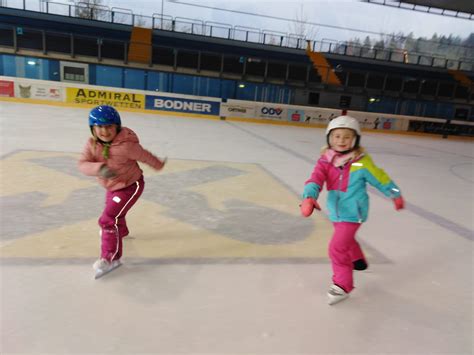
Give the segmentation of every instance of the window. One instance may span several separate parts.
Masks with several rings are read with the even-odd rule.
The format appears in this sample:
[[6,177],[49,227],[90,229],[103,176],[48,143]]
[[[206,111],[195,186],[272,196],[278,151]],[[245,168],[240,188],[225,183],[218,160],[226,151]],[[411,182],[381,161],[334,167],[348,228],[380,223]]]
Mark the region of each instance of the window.
[[297,65],[290,65],[289,68],[289,74],[288,78],[291,80],[307,81],[306,80],[307,66]]
[[187,68],[196,69],[198,68],[198,52],[194,52],[180,49],[177,53],[177,66],[179,67],[183,67]]
[[400,91],[402,86],[402,79],[399,77],[397,77],[389,76],[386,81],[385,90],[392,91]]
[[226,56],[224,58],[224,66],[223,71],[226,73],[239,74],[243,74],[243,58],[242,61],[240,57]]
[[404,86],[403,91],[406,93],[410,93],[414,94],[418,93],[419,88],[420,84],[420,81],[416,79],[406,79],[404,83]]
[[444,83],[440,83],[438,95],[442,97],[452,97],[454,93],[454,84],[445,82]]
[[253,58],[249,58],[247,59],[246,68],[246,74],[250,75],[259,76],[263,77],[265,74],[265,67],[266,65],[264,60]]
[[469,110],[466,108],[456,108],[454,117],[457,119],[467,120],[468,118]]
[[201,53],[201,60],[200,69],[205,70],[220,72],[221,70],[221,55],[217,55],[208,53]]
[[373,89],[377,89],[381,90],[383,87],[384,80],[384,76],[382,75],[371,73],[370,72],[368,77],[367,84],[367,88]]
[[463,99],[467,99],[469,94],[469,91],[467,87],[458,84],[455,91],[455,98]]
[[61,77],[61,81],[81,83],[89,83],[88,72],[88,68],[89,70],[88,64],[84,63],[77,63],[65,62],[61,61],[60,64]]
[[285,79],[286,77],[286,71],[287,65],[285,64],[274,62],[269,62],[268,65],[268,74],[267,72],[268,77],[274,78]]
[[437,86],[437,82],[433,80],[422,80],[421,93],[422,95],[426,95],[435,96],[436,94]]
[[339,104],[340,108],[349,108],[351,104],[351,96],[341,95],[340,98],[340,102]]
[[351,72],[349,73],[348,86],[351,87],[364,87],[365,79],[365,74],[356,72]]
[[309,92],[309,98],[308,103],[311,105],[317,105],[319,104],[320,94],[316,92]]

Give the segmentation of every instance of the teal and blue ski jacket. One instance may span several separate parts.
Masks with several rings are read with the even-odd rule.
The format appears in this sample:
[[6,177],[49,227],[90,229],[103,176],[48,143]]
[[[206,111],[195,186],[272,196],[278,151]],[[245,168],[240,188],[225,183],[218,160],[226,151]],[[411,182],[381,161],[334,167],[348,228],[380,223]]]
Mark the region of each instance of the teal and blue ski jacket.
[[331,160],[331,154],[323,154],[316,163],[310,178],[305,183],[303,198],[310,198],[317,199],[325,182],[328,193],[326,206],[329,212],[329,219],[333,222],[350,222],[361,223],[367,221],[369,206],[369,198],[366,185],[368,183],[376,188],[389,198],[395,198],[400,197],[401,193],[398,187],[384,171],[376,166],[368,154],[362,154],[347,163],[341,167],[334,166]]

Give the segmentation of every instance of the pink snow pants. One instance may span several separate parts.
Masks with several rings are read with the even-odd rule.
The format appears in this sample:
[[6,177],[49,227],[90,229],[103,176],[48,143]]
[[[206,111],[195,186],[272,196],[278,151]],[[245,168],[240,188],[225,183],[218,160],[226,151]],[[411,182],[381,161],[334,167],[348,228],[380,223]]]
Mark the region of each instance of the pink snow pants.
[[129,187],[114,191],[107,191],[106,195],[105,208],[99,220],[99,224],[101,228],[101,257],[109,261],[120,259],[122,255],[122,238],[129,234],[125,218],[128,211],[136,202],[141,195],[144,189],[144,181],[143,176]]
[[360,223],[342,222],[333,222],[334,232],[329,245],[329,255],[332,263],[333,275],[332,279],[333,283],[341,287],[348,293],[352,291],[354,287],[353,282],[353,261],[360,259],[366,259],[358,243],[355,238],[355,234],[361,225]]

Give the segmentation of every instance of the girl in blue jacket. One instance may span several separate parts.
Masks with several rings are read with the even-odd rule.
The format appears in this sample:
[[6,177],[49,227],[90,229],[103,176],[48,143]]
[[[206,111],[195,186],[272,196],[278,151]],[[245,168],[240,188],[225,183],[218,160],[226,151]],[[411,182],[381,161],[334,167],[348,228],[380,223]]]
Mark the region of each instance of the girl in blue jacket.
[[327,208],[329,212],[329,219],[333,222],[334,232],[329,247],[329,255],[331,260],[333,272],[332,283],[328,292],[328,303],[332,305],[347,298],[354,287],[353,282],[353,270],[363,270],[367,268],[367,261],[355,237],[357,231],[361,224],[367,220],[369,201],[366,184],[369,183],[394,201],[396,210],[404,208],[404,202],[398,187],[383,170],[377,167],[369,156],[360,145],[361,131],[357,120],[349,116],[340,116],[331,121],[326,129],[327,147],[323,148],[321,156],[317,162],[309,180],[306,181],[303,194],[302,213],[307,218],[315,208],[320,210],[317,200],[325,182],[328,191],[327,200]]

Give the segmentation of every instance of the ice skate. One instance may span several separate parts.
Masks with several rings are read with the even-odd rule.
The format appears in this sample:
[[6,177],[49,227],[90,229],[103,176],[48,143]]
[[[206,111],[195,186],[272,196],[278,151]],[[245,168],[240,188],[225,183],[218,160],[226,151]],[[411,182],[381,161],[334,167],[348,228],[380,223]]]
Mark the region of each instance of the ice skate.
[[121,260],[114,260],[110,262],[106,260],[101,258],[96,261],[93,265],[93,269],[95,270],[95,274],[94,278],[97,279],[112,271],[122,265],[120,261]]
[[327,294],[328,296],[328,304],[331,305],[335,304],[344,300],[349,297],[349,294],[345,292],[342,288],[338,286],[333,284],[330,287]]
[[360,271],[365,270],[369,267],[368,266],[367,262],[363,259],[360,259],[353,261],[353,269],[356,270]]

